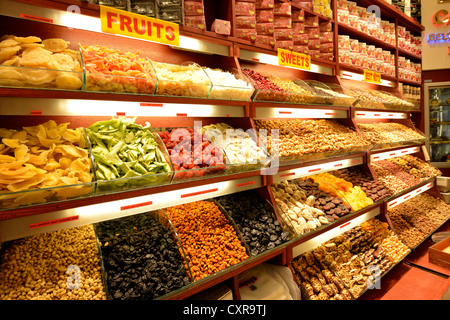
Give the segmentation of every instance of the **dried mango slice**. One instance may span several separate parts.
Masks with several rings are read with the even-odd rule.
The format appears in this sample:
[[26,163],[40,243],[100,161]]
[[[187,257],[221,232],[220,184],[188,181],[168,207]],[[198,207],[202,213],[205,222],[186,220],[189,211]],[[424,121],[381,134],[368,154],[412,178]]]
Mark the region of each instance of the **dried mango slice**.
[[45,84],[48,84],[55,80],[56,74],[54,71],[49,70],[45,69],[33,68],[29,68],[25,69],[21,69],[21,71],[27,82],[33,86],[41,86]]
[[40,38],[36,36],[21,37],[13,36],[15,41],[16,41],[22,44],[27,44],[31,43],[40,42],[42,41],[41,38]]
[[68,73],[59,73],[56,78],[55,81],[56,87],[60,89],[79,90],[82,86],[82,82],[80,78],[75,75]]
[[10,47],[12,46],[16,46],[20,43],[19,42],[11,38],[7,38],[9,39],[6,39],[0,42],[0,48]]
[[51,190],[39,190],[41,191],[26,192],[17,197],[13,202],[17,205],[26,205],[42,203],[46,203],[48,198],[50,198],[55,192]]
[[44,67],[48,65],[50,61],[53,53],[41,47],[36,47],[34,48],[29,48],[23,51],[20,59],[20,63],[22,66],[31,67]]
[[31,178],[21,182],[10,184],[7,186],[8,190],[15,192],[26,190],[40,183],[45,180],[45,175],[43,174],[36,174]]
[[70,43],[70,42],[64,40],[59,38],[50,38],[42,41],[42,45],[43,43],[45,48],[46,49],[52,52],[60,52],[66,49]]
[[10,59],[15,55],[21,50],[21,47],[19,46],[12,46],[14,47],[9,47],[1,48],[0,51],[0,63],[2,63],[5,61]]
[[3,140],[2,138],[2,143],[11,148],[17,148],[19,145],[20,144],[18,139],[10,139],[4,138]]
[[75,60],[69,55],[61,53],[57,53],[52,55],[49,63],[49,67],[56,70],[60,70],[71,71],[74,69],[75,65]]

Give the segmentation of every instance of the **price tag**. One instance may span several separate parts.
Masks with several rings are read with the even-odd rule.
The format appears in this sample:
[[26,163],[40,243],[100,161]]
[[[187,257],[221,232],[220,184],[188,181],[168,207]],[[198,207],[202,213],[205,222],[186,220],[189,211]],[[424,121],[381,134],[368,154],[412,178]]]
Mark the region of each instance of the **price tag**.
[[100,8],[101,30],[104,32],[137,38],[175,46],[179,46],[179,25],[177,24],[125,11],[101,5]]
[[364,70],[364,77],[363,81],[377,84],[381,84],[381,74],[373,71],[368,70]]
[[299,53],[298,53],[283,49],[278,49],[278,64],[281,66],[287,66],[305,70],[310,70],[311,68],[311,56]]

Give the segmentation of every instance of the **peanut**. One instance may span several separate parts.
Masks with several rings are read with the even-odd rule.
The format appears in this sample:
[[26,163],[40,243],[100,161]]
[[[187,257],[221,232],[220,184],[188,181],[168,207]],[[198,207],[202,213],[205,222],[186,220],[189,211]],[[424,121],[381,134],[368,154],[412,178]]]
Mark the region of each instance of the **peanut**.
[[[2,256],[0,268],[0,300],[7,300],[24,299],[29,300],[49,300],[78,299],[82,300],[93,299],[105,299],[99,265],[100,261],[93,227],[89,225],[70,229],[57,231],[34,236],[14,241],[5,251]],[[77,265],[80,269],[80,289],[70,289],[67,285],[67,281],[71,275],[65,272],[70,265]]]

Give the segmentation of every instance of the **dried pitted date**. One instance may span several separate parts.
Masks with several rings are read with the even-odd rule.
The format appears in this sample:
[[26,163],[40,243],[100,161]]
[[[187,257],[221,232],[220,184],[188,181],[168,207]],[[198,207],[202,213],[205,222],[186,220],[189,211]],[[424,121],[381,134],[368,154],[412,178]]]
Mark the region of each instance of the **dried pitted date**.
[[226,210],[236,223],[243,236],[244,240],[249,245],[252,257],[256,255],[290,240],[289,234],[283,230],[281,225],[273,216],[269,206],[256,191],[247,191],[239,193],[216,198],[217,202]]
[[178,245],[174,239],[172,233],[147,213],[135,216],[102,222],[96,225],[96,230],[100,241],[108,289],[112,299],[129,300],[141,300],[154,299],[186,285],[190,283],[184,264],[184,260],[180,254]]

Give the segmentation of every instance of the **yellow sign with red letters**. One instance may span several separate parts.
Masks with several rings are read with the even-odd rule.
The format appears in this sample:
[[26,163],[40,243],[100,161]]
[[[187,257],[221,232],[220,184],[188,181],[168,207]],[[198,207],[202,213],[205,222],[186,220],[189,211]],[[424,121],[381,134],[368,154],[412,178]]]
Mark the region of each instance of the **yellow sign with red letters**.
[[101,30],[108,33],[127,36],[160,43],[177,46],[179,45],[179,25],[174,23],[169,22],[125,11],[105,6],[100,6]]

